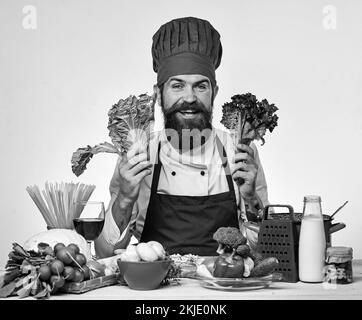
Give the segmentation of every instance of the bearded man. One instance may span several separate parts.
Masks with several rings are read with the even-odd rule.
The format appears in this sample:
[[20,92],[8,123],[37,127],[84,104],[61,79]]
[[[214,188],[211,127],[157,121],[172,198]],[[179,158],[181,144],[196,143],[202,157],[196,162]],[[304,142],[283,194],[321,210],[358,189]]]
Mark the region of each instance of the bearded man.
[[153,135],[149,145],[149,158],[145,148],[135,144],[128,152],[126,156],[118,160],[110,185],[111,199],[106,215],[105,224],[101,235],[96,241],[96,250],[99,257],[111,256],[116,248],[125,248],[129,243],[132,236],[140,242],[154,240],[160,242],[170,254],[193,254],[203,256],[216,256],[217,243],[213,238],[213,234],[218,228],[227,226],[241,228],[245,220],[254,218],[268,202],[265,178],[255,145],[234,144],[234,140],[229,133],[217,129],[212,126],[213,103],[219,89],[216,80],[215,71],[221,63],[222,47],[219,34],[208,21],[192,17],[187,17],[173,20],[161,26],[154,35],[152,47],[153,68],[157,75],[157,83],[154,88],[158,103],[161,107],[164,117],[164,130]]

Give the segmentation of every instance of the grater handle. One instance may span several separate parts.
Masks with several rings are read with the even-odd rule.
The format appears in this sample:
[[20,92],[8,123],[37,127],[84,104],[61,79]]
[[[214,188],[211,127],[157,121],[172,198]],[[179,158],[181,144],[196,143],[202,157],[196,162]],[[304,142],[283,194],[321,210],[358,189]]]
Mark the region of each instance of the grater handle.
[[276,204],[274,205],[266,205],[263,211],[263,220],[267,220],[268,218],[269,208],[274,207],[284,208],[288,208],[290,217],[291,217],[291,221],[295,221],[294,215],[294,211],[293,207],[289,205]]

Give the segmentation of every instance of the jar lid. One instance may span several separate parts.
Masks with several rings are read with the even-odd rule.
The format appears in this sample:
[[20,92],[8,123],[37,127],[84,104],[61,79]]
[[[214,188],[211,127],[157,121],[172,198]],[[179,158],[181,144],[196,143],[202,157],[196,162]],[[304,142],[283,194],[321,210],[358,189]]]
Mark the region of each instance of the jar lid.
[[308,195],[304,196],[304,202],[321,202],[321,197],[318,195]]
[[353,253],[353,249],[350,247],[337,246],[333,247],[328,247],[326,253],[327,257],[332,257],[347,258],[352,259]]

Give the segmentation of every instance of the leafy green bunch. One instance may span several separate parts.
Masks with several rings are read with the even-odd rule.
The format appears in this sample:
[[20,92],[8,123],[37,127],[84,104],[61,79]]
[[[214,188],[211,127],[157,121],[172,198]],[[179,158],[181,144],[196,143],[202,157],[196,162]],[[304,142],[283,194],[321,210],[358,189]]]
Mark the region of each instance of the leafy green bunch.
[[154,120],[154,107],[156,100],[156,95],[149,96],[145,93],[137,97],[132,95],[125,99],[120,99],[118,103],[114,104],[108,113],[108,126],[107,126],[112,143],[108,142],[99,143],[93,147],[89,145],[79,148],[72,154],[71,163],[73,172],[76,176],[80,176],[86,169],[89,162],[94,155],[100,153],[112,153],[117,154],[122,157],[130,148],[133,144],[138,143],[143,146],[148,146],[152,131],[152,124]]
[[265,143],[264,136],[268,129],[271,133],[278,124],[278,116],[274,113],[279,109],[273,104],[271,104],[265,99],[259,102],[256,96],[250,93],[238,94],[231,97],[231,102],[226,102],[222,107],[222,116],[221,123],[228,129],[237,133],[241,141],[247,141],[249,142],[255,139],[258,140],[262,140],[263,144]]

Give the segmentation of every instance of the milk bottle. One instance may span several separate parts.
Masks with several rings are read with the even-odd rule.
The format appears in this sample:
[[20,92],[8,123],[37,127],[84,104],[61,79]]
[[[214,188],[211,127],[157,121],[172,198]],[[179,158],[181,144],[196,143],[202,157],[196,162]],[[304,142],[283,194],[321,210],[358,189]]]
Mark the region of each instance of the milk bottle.
[[325,262],[326,243],[323,219],[321,207],[321,200],[320,196],[305,196],[304,201],[303,216],[301,224],[299,243],[299,279],[304,282],[323,282],[323,269]]

